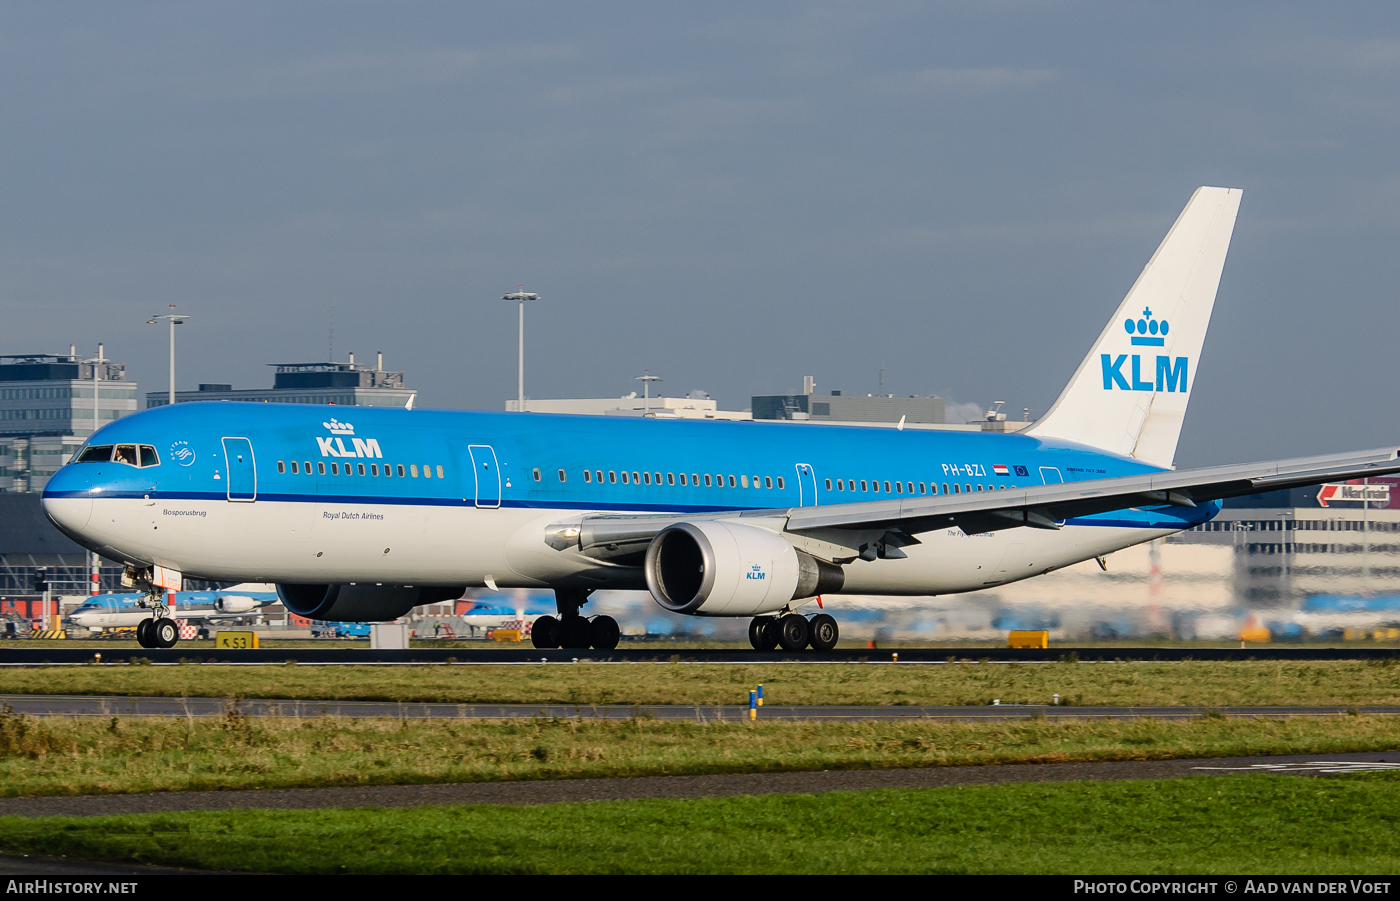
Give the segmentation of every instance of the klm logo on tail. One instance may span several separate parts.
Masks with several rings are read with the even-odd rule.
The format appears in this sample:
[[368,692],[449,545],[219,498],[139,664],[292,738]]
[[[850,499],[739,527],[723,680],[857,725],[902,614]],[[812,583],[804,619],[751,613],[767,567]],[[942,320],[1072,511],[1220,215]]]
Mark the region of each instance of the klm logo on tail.
[[[1116,355],[1100,354],[1104,390],[1187,392],[1188,357],[1155,356],[1155,373],[1149,372],[1149,380],[1143,380],[1143,361],[1140,353]],[[1163,346],[1171,325],[1165,320],[1153,320],[1150,307],[1143,310],[1143,318],[1126,320],[1124,326],[1134,346]],[[1130,375],[1124,373],[1124,365],[1129,365]]]

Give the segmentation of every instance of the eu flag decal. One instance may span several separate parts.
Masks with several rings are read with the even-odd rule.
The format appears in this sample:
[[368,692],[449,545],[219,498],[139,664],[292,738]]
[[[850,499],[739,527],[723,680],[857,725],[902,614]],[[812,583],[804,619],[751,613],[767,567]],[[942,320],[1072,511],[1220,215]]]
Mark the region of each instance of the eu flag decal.
[[1028,472],[1027,467],[1022,465],[1015,465],[1014,469],[1016,476],[1023,477],[1028,477]]

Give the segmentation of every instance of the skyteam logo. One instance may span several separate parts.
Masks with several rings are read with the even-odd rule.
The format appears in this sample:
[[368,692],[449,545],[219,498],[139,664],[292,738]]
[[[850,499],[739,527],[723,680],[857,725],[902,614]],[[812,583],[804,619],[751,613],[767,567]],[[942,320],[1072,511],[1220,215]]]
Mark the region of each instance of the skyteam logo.
[[323,422],[323,426],[332,433],[332,437],[318,436],[317,440],[322,457],[382,458],[382,452],[376,439],[364,439],[357,437],[350,437],[351,446],[347,448],[341,436],[354,436],[354,424],[339,421],[333,418],[328,422]]
[[[1130,355],[1101,354],[1101,361],[1104,390],[1158,391],[1186,393],[1188,389],[1188,358],[1157,355],[1155,359],[1155,380],[1143,380],[1142,355],[1131,353],[1130,377],[1123,372]],[[1145,308],[1141,319],[1126,319],[1124,325],[1133,346],[1164,346],[1171,327],[1168,320],[1153,320],[1151,308]]]
[[754,564],[746,574],[746,580],[766,580],[766,574],[761,566],[762,565]]
[[189,446],[187,441],[182,440],[176,442],[171,445],[169,453],[170,457],[181,466],[188,466],[192,465],[196,458],[196,454]]

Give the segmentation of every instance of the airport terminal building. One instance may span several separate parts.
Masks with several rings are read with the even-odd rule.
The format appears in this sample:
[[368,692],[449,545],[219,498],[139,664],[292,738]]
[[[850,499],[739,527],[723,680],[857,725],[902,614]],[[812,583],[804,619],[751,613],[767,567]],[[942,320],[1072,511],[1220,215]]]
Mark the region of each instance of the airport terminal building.
[[[341,406],[368,406],[411,407],[417,391],[406,387],[404,372],[384,370],[382,353],[377,354],[375,367],[357,365],[352,352],[347,362],[269,364],[275,368],[274,383],[271,389],[234,389],[231,384],[200,384],[197,391],[176,391],[176,403],[203,401],[234,401],[266,403],[329,404]],[[147,408],[169,404],[169,392],[148,392]]]

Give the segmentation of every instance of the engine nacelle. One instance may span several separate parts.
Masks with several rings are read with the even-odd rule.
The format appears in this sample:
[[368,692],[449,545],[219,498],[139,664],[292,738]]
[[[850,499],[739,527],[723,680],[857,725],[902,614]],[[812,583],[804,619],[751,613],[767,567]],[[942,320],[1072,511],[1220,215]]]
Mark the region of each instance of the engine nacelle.
[[265,604],[250,597],[229,595],[217,598],[213,604],[217,612],[229,614],[240,614],[252,612]]
[[323,621],[358,622],[385,622],[394,620],[408,613],[413,607],[425,604],[440,603],[458,598],[465,592],[465,587],[376,585],[377,584],[280,584],[276,586],[279,598],[288,610],[300,616]]
[[791,600],[839,590],[845,580],[842,568],[799,552],[782,537],[768,530],[730,521],[705,521],[677,523],[659,532],[648,547],[644,567],[647,585],[656,602],[672,612],[710,616],[747,616],[778,611]]

